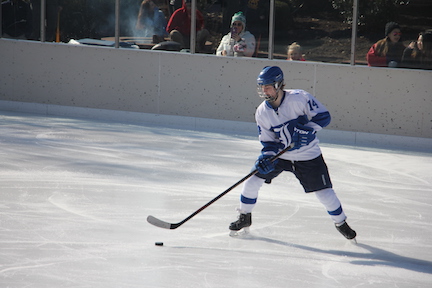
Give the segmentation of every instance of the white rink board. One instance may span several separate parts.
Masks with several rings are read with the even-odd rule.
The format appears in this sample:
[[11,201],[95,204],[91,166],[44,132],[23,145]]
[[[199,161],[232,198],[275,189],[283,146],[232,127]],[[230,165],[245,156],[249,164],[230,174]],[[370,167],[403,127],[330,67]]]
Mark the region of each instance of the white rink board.
[[427,138],[432,138],[432,98],[429,93],[432,89],[432,71],[424,70],[383,68],[322,63],[309,61],[299,62],[253,58],[220,57],[215,55],[179,53],[131,49],[119,49],[59,43],[59,44],[0,39],[0,50],[2,54],[0,61],[0,75],[1,83],[0,100],[111,110],[248,122],[254,122],[254,111],[261,101],[256,93],[256,79],[263,66],[279,65],[284,71],[287,88],[303,89],[312,93],[329,109],[333,117],[329,129],[343,131]]

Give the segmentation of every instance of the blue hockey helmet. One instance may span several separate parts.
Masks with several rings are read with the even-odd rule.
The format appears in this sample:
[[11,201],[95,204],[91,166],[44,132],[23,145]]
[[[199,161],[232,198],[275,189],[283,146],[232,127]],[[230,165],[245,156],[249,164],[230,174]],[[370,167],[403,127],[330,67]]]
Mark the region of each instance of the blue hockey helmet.
[[266,100],[271,102],[276,100],[278,98],[276,97],[270,97],[264,93],[263,88],[264,85],[273,85],[277,92],[284,86],[284,78],[283,71],[277,66],[267,66],[263,68],[263,69],[260,73],[257,79],[257,91],[260,97],[265,98]]
[[260,85],[269,85],[278,83],[283,84],[284,78],[283,71],[277,66],[267,66],[263,68],[263,69],[260,73],[257,79],[257,84]]

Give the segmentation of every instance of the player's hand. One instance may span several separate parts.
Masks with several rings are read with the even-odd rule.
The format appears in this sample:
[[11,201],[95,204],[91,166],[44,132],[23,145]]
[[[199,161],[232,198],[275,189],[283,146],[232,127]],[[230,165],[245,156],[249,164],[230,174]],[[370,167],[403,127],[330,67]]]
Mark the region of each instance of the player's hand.
[[278,159],[273,160],[275,161],[271,161],[271,157],[272,159],[273,155],[263,155],[263,154],[259,156],[255,164],[255,168],[257,169],[260,174],[267,174],[271,172],[275,169],[275,165],[277,164],[278,160]]
[[290,150],[300,149],[302,147],[306,146],[316,138],[316,136],[313,128],[300,124],[296,124],[298,125],[294,128],[294,132],[292,138],[292,143],[294,143],[294,147]]

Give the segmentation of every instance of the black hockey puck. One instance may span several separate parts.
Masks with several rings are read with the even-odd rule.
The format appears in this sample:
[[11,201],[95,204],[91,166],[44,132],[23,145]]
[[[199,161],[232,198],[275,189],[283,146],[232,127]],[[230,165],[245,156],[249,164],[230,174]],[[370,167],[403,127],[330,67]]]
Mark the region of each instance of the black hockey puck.
[[155,245],[158,246],[163,246],[163,242],[155,242]]

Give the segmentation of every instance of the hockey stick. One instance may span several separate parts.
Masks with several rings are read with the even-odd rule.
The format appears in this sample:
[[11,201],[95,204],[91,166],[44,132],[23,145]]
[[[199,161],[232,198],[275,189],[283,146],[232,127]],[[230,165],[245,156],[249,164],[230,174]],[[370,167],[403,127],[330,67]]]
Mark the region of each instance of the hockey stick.
[[[199,213],[216,201],[235,188],[249,178],[257,173],[259,170],[255,169],[249,173],[236,183],[204,205],[189,216],[183,220],[177,223],[169,223],[161,220],[155,217],[150,215],[147,217],[147,221],[151,224],[158,227],[168,229],[175,229],[179,227]],[[282,150],[277,154],[270,159],[273,161],[280,157],[284,153],[294,147],[294,144],[292,144]]]

